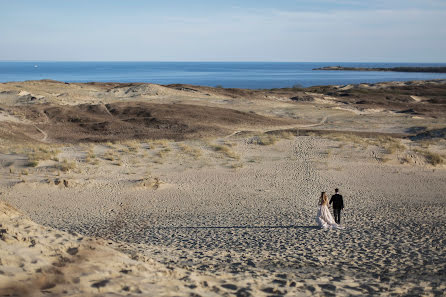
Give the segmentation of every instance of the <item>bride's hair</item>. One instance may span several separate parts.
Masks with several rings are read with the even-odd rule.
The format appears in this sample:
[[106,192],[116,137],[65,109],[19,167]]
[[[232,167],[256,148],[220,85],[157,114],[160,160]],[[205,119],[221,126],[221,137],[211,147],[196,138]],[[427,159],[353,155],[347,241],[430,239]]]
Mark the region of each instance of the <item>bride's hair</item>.
[[322,192],[320,197],[319,204],[320,205],[324,205],[328,203],[328,198],[325,192]]

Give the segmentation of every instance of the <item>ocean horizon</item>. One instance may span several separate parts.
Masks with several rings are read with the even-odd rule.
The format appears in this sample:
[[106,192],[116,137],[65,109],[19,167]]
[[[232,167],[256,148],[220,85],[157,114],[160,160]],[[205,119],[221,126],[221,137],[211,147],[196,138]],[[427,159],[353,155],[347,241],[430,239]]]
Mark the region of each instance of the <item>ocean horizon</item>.
[[406,81],[419,80],[446,79],[446,73],[429,73],[365,71],[321,71],[312,69],[327,66],[364,67],[398,67],[402,66],[421,67],[446,66],[446,63],[386,63],[346,62],[166,62],[105,62],[79,61],[73,62],[51,61],[0,61],[0,82],[6,82],[49,79],[65,82],[119,82],[123,83],[138,82],[161,84],[186,84],[216,87],[258,89],[283,88],[295,86],[306,87],[318,85],[342,85],[364,83],[374,83],[388,81]]

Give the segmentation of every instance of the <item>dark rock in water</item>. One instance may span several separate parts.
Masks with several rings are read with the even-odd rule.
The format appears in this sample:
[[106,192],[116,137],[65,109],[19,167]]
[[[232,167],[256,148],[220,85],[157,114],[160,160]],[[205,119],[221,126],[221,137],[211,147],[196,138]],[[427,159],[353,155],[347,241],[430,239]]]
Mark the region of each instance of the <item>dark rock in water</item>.
[[411,136],[410,139],[413,140],[418,140],[437,139],[446,139],[446,128],[441,128],[443,129],[437,129],[431,130],[416,134],[415,136]]
[[289,98],[294,101],[301,102],[309,102],[314,101],[314,98],[312,96],[306,95],[300,95],[296,96]]

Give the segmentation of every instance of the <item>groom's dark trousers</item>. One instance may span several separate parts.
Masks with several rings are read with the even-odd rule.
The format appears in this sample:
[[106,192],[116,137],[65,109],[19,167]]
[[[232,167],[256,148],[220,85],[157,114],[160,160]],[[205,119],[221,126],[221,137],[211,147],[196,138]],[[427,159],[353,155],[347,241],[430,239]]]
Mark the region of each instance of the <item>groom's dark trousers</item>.
[[341,209],[339,208],[333,208],[334,218],[335,222],[338,224],[340,224],[341,218]]

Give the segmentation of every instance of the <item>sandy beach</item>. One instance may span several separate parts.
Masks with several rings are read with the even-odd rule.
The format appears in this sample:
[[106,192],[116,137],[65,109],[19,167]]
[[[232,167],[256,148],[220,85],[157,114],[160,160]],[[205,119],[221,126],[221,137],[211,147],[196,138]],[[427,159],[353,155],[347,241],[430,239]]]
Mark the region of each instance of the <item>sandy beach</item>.
[[[32,81],[0,84],[0,225],[0,293],[6,296],[339,296],[366,295],[395,296],[443,296],[446,289],[446,142],[445,138],[446,80],[319,87],[300,89],[250,90],[216,88],[183,85],[123,84],[106,83],[70,84],[52,81]],[[343,230],[318,229],[315,218],[320,191],[334,194],[334,188],[339,188],[346,205],[341,217]]]

